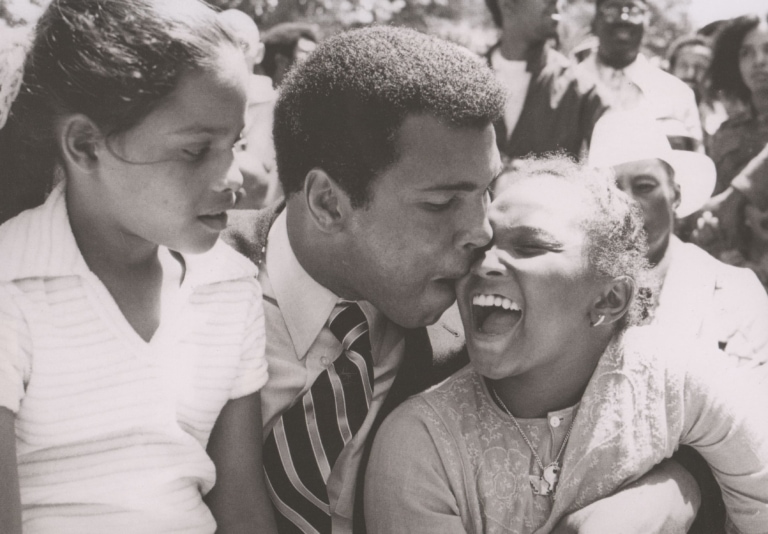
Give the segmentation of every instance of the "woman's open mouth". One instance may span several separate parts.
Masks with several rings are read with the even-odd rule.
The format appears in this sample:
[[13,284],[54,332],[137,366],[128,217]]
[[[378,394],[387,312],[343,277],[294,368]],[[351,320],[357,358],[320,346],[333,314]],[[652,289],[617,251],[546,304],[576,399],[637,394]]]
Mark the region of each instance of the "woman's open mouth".
[[481,333],[491,335],[497,335],[504,334],[512,330],[522,317],[522,309],[519,304],[507,297],[495,294],[479,294],[472,297],[472,315],[475,330]]

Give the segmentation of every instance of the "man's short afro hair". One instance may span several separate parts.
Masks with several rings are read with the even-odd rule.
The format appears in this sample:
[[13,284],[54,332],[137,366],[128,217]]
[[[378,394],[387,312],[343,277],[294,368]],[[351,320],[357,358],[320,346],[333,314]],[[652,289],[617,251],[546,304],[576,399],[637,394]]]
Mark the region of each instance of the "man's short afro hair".
[[314,168],[322,169],[346,191],[355,207],[367,205],[371,180],[397,160],[397,132],[407,115],[432,115],[448,126],[483,129],[501,117],[504,105],[504,92],[485,63],[468,50],[443,40],[408,29],[378,26],[343,33],[322,42],[306,61],[290,72],[282,86],[274,117],[274,135],[279,176],[286,196],[302,190],[306,175]]

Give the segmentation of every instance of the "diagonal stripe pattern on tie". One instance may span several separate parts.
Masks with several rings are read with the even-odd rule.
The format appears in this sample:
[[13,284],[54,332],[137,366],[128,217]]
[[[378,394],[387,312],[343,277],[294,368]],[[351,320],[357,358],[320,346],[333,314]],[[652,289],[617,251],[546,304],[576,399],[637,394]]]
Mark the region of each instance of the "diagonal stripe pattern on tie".
[[326,325],[342,345],[342,354],[319,376],[306,394],[283,414],[267,437],[263,451],[263,463],[280,533],[331,533],[331,517],[326,485],[330,472],[343,449],[359,430],[368,412],[372,398],[373,384],[373,365],[368,324],[360,307],[354,302],[342,301],[334,309]]

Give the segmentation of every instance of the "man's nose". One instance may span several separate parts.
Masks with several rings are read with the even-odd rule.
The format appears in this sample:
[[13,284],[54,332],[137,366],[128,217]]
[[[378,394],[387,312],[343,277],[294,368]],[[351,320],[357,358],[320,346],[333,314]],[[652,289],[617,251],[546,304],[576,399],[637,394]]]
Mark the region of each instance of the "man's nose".
[[488,219],[487,206],[488,200],[484,198],[478,205],[471,207],[466,213],[463,221],[461,221],[463,227],[458,234],[457,244],[459,248],[467,248],[474,249],[484,247],[490,243],[492,236],[492,229]]

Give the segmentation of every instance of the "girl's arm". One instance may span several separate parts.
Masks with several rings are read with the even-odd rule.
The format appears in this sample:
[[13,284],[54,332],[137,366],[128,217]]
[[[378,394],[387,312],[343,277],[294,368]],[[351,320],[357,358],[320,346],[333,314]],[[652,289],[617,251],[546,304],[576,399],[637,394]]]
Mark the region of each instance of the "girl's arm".
[[15,415],[8,408],[0,407],[0,482],[0,524],[3,534],[21,534],[22,530],[20,494],[19,490],[15,436]]
[[257,392],[231,401],[225,405],[212,430],[207,450],[216,467],[216,484],[204,498],[217,523],[217,534],[263,533],[268,534],[277,532],[270,499],[267,493],[262,461],[262,424],[260,394]]

